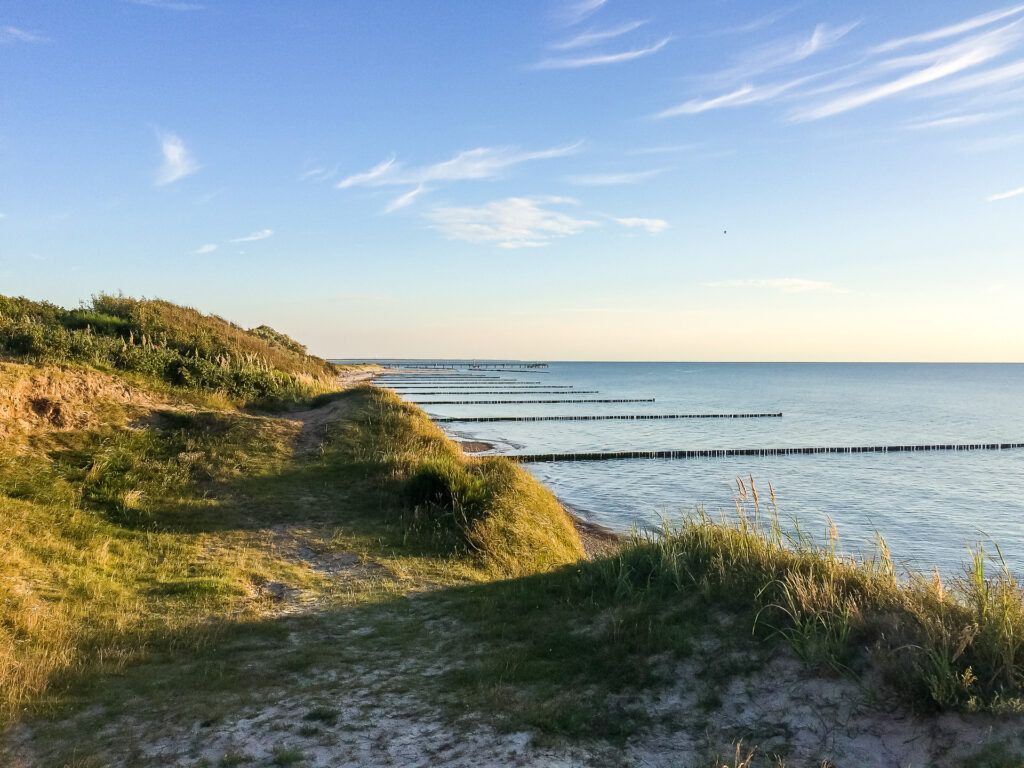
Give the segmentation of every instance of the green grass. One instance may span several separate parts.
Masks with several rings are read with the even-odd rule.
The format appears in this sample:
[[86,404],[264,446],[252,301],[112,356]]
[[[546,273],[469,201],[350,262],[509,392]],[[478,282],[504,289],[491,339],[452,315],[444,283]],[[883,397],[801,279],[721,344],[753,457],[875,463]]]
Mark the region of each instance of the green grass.
[[265,325],[248,331],[222,319],[164,301],[99,295],[83,308],[69,311],[50,303],[0,296],[0,358],[42,364],[82,363],[101,369],[133,373],[183,389],[221,392],[240,404],[278,405],[310,398],[330,390],[335,370],[323,360],[308,355],[301,344]]
[[[422,416],[390,396],[363,387],[340,395],[329,407],[341,406],[352,415],[329,430],[318,452],[294,454],[298,425],[289,420],[224,409],[160,408],[141,420],[125,413],[95,428],[37,433],[0,449],[0,547],[5,553],[0,582],[0,690],[5,714],[51,708],[84,696],[96,679],[148,660],[199,652],[233,629],[274,609],[258,588],[273,581],[322,595],[337,605],[382,599],[415,586],[461,584],[489,578],[522,543],[496,541],[501,531],[533,526],[541,513],[560,516],[548,524],[560,531],[559,548],[523,559],[546,568],[579,556],[579,539],[551,496],[511,464],[498,476],[488,462],[486,500],[463,537],[438,537],[420,525],[424,512],[407,501],[406,485],[422,458],[416,451],[427,444],[431,455],[475,473],[480,463],[466,457]],[[267,544],[268,530],[296,527],[295,545],[327,557],[341,550],[378,562],[380,569],[340,587]],[[522,542],[539,547],[536,531],[522,531]],[[432,502],[430,513],[450,522],[441,506]],[[371,447],[387,444],[394,450],[381,454]],[[530,507],[537,496],[547,504],[539,510]]]
[[[327,413],[309,450],[298,451],[300,426],[284,412],[319,389],[296,385],[276,412],[239,410],[258,398],[215,377],[182,385],[159,372],[61,352],[85,339],[151,361],[173,354],[237,373],[252,369],[297,383],[320,375],[300,345],[264,326],[252,332],[166,303],[102,297],[80,311],[0,297],[0,344],[10,355],[26,327],[42,340],[33,364],[0,368],[6,392],[43,374],[59,394],[66,419],[9,432],[0,451],[0,719],[52,723],[38,726],[61,757],[82,743],[102,758],[101,725],[134,715],[141,701],[156,727],[197,717],[214,724],[227,713],[291,690],[309,694],[293,726],[310,737],[337,725],[340,713],[317,680],[322,672],[411,665],[409,673],[387,678],[384,690],[440,709],[452,719],[482,715],[503,729],[526,729],[544,739],[601,739],[619,744],[652,724],[643,696],[675,684],[673,671],[689,664],[699,717],[714,719],[730,681],[756,671],[784,643],[820,674],[847,676],[923,711],[1018,712],[1024,709],[1024,602],[1012,576],[978,551],[962,578],[898,577],[883,544],[874,558],[853,561],[838,554],[834,535],[824,548],[784,533],[774,514],[762,515],[755,489],[743,486],[738,514],[725,521],[697,515],[654,534],[635,535],[615,552],[587,561],[571,521],[548,490],[508,459],[467,457],[419,410],[386,391],[364,386],[312,400]],[[310,608],[285,616],[266,586],[274,582],[309,600]],[[992,749],[976,765],[1014,765],[1015,755]],[[99,396],[120,386],[144,397],[130,403]],[[122,371],[113,379],[89,372],[88,365]],[[280,765],[303,759],[298,751],[276,755]],[[77,366],[44,366],[52,354]],[[744,764],[746,751],[719,762]]]
[[346,464],[374,477],[373,487],[385,495],[387,505],[403,510],[402,523],[406,543],[430,553],[468,556],[496,575],[511,576],[535,573],[582,559],[583,547],[572,523],[554,496],[515,463],[503,458],[469,458],[421,411],[386,390],[363,386],[353,392],[359,414],[336,436]]

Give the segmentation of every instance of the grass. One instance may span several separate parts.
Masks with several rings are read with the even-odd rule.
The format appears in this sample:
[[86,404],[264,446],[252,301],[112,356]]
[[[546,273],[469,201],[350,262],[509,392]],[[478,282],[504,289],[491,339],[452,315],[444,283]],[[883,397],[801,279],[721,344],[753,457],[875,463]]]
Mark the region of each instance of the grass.
[[[517,467],[468,459],[424,417],[389,395],[363,387],[340,396],[355,418],[327,433],[319,451],[299,457],[292,452],[298,425],[288,420],[225,409],[163,408],[140,420],[108,410],[106,423],[95,428],[38,433],[0,448],[0,547],[6,554],[0,574],[0,710],[7,715],[50,708],[81,694],[81,683],[163,655],[190,654],[214,644],[221,631],[210,617],[242,622],[267,614],[274,607],[259,597],[259,585],[276,582],[311,590],[328,589],[327,580],[265,545],[268,526],[308,526],[325,533],[318,539],[303,530],[302,547],[369,553],[400,581],[449,585],[483,579],[509,565],[517,553],[537,569],[579,557],[579,539],[552,497]],[[484,480],[485,496],[470,525],[461,529],[441,501],[433,499],[421,506],[408,503],[406,486],[424,463],[441,461]],[[521,548],[541,545],[535,526],[545,513],[560,516],[547,524],[562,536],[554,549],[529,554]],[[394,588],[370,577],[336,600],[366,600]],[[515,532],[516,541],[498,541],[503,531]]]
[[83,308],[70,311],[46,302],[0,296],[0,357],[42,364],[81,363],[105,370],[133,373],[180,388],[209,392],[221,392],[239,404],[279,405],[316,396],[331,389],[334,369],[323,360],[308,355],[301,344],[265,325],[248,331],[223,319],[164,301],[100,295]]
[[[741,484],[736,514],[718,520],[699,514],[654,533],[634,534],[616,551],[588,560],[570,519],[547,489],[508,459],[467,457],[420,410],[372,386],[319,395],[315,440],[304,442],[288,410],[317,389],[297,388],[273,410],[242,410],[256,400],[220,384],[188,384],[90,359],[58,368],[41,363],[56,347],[44,346],[42,358],[23,353],[31,365],[0,366],[6,392],[48,376],[64,412],[7,432],[0,452],[0,719],[35,722],[52,745],[91,744],[103,758],[94,720],[69,718],[99,703],[100,720],[132,717],[141,700],[152,718],[200,718],[213,724],[233,709],[301,689],[305,705],[294,713],[296,733],[312,737],[344,724],[343,714],[314,682],[319,673],[413,664],[411,673],[388,678],[384,691],[439,707],[455,722],[467,714],[547,739],[600,739],[619,744],[654,724],[644,697],[672,685],[680,665],[692,670],[697,718],[715,719],[730,681],[759,670],[782,643],[822,673],[855,679],[881,699],[900,697],[916,710],[1012,713],[1024,710],[1024,602],[1012,575],[979,550],[959,579],[897,574],[883,544],[865,561],[841,556],[833,533],[823,547],[780,527],[774,505],[763,505],[753,484]],[[108,342],[210,361],[217,355],[258,354],[263,369],[297,382],[319,364],[292,341],[265,326],[250,331],[165,303],[101,297],[82,310],[0,299],[0,344],[10,353],[17,328],[100,336]],[[268,584],[307,601],[302,611],[285,617]],[[994,747],[979,754],[977,765],[1014,765],[1015,753]],[[748,741],[718,764],[747,764],[756,744]],[[303,756],[295,749],[270,758],[281,765]],[[114,397],[120,386],[140,397],[127,401]],[[249,759],[247,753],[229,753],[220,764]],[[105,378],[87,367],[121,371]]]
[[419,409],[404,402],[389,391],[364,386],[352,394],[359,400],[360,417],[353,420],[339,436],[346,461],[378,477],[377,487],[391,491],[390,506],[402,508],[405,542],[444,555],[463,555],[481,564],[496,576],[515,576],[540,572],[580,560],[584,556],[580,539],[567,515],[553,495],[516,464],[504,458],[469,458]]

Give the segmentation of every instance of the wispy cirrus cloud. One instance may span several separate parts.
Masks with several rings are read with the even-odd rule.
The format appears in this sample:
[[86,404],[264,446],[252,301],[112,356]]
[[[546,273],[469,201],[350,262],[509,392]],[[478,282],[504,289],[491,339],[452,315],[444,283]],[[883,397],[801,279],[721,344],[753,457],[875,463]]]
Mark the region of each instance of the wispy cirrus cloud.
[[874,48],[876,52],[887,52],[909,46],[955,37],[995,23],[1002,20],[1024,14],[1024,4],[1022,4],[979,15],[958,23],[922,33],[888,41]]
[[361,185],[374,186],[417,185],[432,182],[450,182],[496,178],[515,166],[529,162],[564,157],[575,153],[582,145],[582,141],[571,144],[533,151],[525,151],[515,147],[483,147],[460,151],[447,160],[423,166],[406,167],[393,156],[368,170],[342,179],[335,186],[343,189]]
[[326,166],[313,166],[307,168],[301,172],[299,179],[303,181],[320,182],[330,181],[337,175],[338,167],[330,168]]
[[768,289],[791,293],[825,292],[830,293],[842,292],[834,283],[830,282],[798,278],[785,278],[749,279],[740,279],[708,282],[702,283],[704,287],[720,289]]
[[575,0],[567,3],[559,10],[558,15],[561,21],[567,26],[571,26],[581,22],[599,10],[606,4],[607,0]]
[[156,174],[155,185],[160,186],[170,184],[196,172],[201,167],[194,159],[183,141],[177,134],[170,132],[162,132],[158,134],[163,161]]
[[732,66],[710,75],[704,79],[709,83],[717,83],[742,82],[788,66],[802,62],[833,47],[851,32],[859,26],[859,22],[851,22],[843,25],[817,24],[809,34],[789,36],[754,48],[742,54]]
[[567,176],[567,182],[583,186],[616,186],[637,184],[655,177],[665,172],[668,168],[657,168],[641,171],[610,173],[598,173]]
[[620,225],[627,228],[644,230],[647,234],[654,235],[658,234],[670,228],[670,224],[666,220],[655,218],[629,217],[613,217],[613,220]]
[[569,50],[588,47],[616,38],[635,30],[649,22],[645,20],[635,20],[618,26],[604,29],[593,29],[579,33],[567,39],[549,44],[549,48],[553,50]]
[[[704,91],[655,115],[658,119],[761,104],[788,104],[784,117],[789,122],[822,120],[885,101],[915,95],[916,103],[927,107],[927,100],[964,94],[976,97],[986,93],[986,108],[1009,104],[1014,95],[1005,89],[1024,79],[1024,59],[1005,60],[1024,46],[1024,5],[1015,5],[923,32],[888,40],[857,50],[837,44],[860,25],[854,23],[838,26],[819,24],[808,38],[784,38],[752,49],[731,66],[703,78]],[[933,127],[973,124],[968,120],[950,120]],[[811,66],[829,52],[825,65]],[[907,122],[925,125],[928,119]],[[706,92],[716,85],[719,92]]]
[[591,227],[597,226],[597,222],[573,216],[557,208],[557,206],[574,205],[578,201],[562,197],[541,196],[537,197],[511,197],[478,206],[450,207],[437,207],[426,213],[431,225],[450,239],[480,244],[489,244],[505,249],[533,248],[547,246],[552,240],[578,234]]
[[202,255],[212,253],[218,249],[218,245],[213,243],[210,243],[202,245],[193,252],[194,255]]
[[0,44],[34,44],[50,42],[49,38],[14,26],[6,25],[8,26],[0,26]]
[[610,53],[602,53],[585,56],[571,57],[555,57],[542,60],[534,65],[533,69],[573,69],[622,63],[649,56],[659,51],[671,42],[672,36],[667,36],[648,46]]
[[828,117],[865,106],[874,102],[894,96],[949,77],[992,60],[1005,53],[1024,39],[1024,32],[1019,21],[991,32],[972,37],[941,49],[922,54],[905,61],[896,60],[881,63],[879,69],[893,68],[909,62],[926,64],[900,77],[862,88],[848,90],[822,103],[798,109],[790,114],[794,121],[814,120]]
[[421,184],[411,190],[393,199],[384,209],[385,213],[390,213],[409,206],[427,190],[425,185]]
[[1024,59],[1013,62],[973,74],[960,77],[952,81],[931,88],[929,92],[930,96],[946,96],[983,90],[990,87],[1016,83],[1017,81],[1024,80]]
[[336,188],[343,189],[363,185],[373,185],[386,184],[391,176],[390,173],[396,164],[396,158],[393,156],[365,171],[349,176],[336,183]]
[[905,127],[911,130],[922,130],[956,128],[982,124],[994,121],[1011,114],[1007,112],[977,112],[979,113],[945,115],[907,123]]
[[258,230],[248,235],[232,239],[230,242],[236,243],[245,242],[253,242],[267,239],[274,234],[274,230],[268,228],[266,229]]
[[725,28],[717,31],[717,34],[723,35],[746,34],[770,27],[796,10],[797,6],[793,5],[785,8],[781,8],[768,13],[741,24]]
[[986,199],[987,202],[996,202],[1014,198],[1024,196],[1024,186],[1018,188],[990,195]]
[[763,86],[743,85],[730,92],[712,98],[695,98],[664,110],[653,116],[657,119],[661,119],[686,115],[692,115],[719,109],[745,106],[772,101],[784,94],[793,91],[807,82],[808,78],[799,79]]
[[392,156],[369,169],[343,178],[334,185],[339,189],[348,189],[356,187],[409,187],[407,191],[392,201],[385,210],[391,212],[408,206],[434,186],[466,181],[490,180],[500,178],[513,168],[525,163],[561,158],[576,153],[582,145],[582,141],[540,150],[525,150],[515,147],[482,147],[461,151],[446,160],[426,165],[408,167]]

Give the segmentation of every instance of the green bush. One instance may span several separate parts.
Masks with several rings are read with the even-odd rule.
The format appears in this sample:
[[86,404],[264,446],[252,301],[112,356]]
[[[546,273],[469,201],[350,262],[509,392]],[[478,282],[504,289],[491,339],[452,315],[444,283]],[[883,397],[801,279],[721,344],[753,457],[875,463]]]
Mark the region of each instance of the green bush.
[[219,318],[166,302],[102,295],[94,298],[90,307],[69,311],[48,303],[0,296],[0,356],[40,364],[76,363],[139,374],[187,389],[221,392],[243,403],[275,404],[311,398],[329,389],[334,372],[326,362],[306,354],[303,346],[265,325],[249,332]]
[[407,523],[415,533],[436,538],[460,551],[474,548],[470,534],[475,523],[487,513],[491,495],[485,478],[476,467],[470,466],[451,457],[429,459],[417,467],[405,482],[405,500],[412,513]]

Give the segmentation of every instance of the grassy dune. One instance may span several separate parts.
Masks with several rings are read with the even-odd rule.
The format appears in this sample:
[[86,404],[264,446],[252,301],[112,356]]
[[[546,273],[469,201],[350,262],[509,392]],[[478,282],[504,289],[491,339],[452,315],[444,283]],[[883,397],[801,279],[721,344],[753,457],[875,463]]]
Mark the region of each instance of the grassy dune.
[[38,364],[82,364],[100,369],[136,374],[150,381],[206,393],[219,393],[238,404],[283,404],[330,391],[334,372],[327,362],[306,354],[303,345],[264,325],[248,331],[221,318],[163,301],[100,295],[81,309],[69,310],[48,303],[0,296],[0,356]]
[[[303,740],[327,739],[327,723],[340,719],[338,698],[361,698],[363,729],[385,716],[379,702],[488,723],[502,734],[525,730],[547,745],[571,741],[622,746],[661,726],[710,734],[724,715],[730,685],[769,666],[785,648],[799,656],[808,675],[849,682],[917,712],[991,712],[1013,717],[1024,708],[1024,607],[1019,587],[1005,570],[988,573],[980,551],[960,580],[898,576],[884,549],[865,562],[784,534],[751,486],[743,486],[736,515],[721,521],[699,515],[657,533],[632,535],[613,552],[587,558],[572,521],[548,490],[506,458],[469,458],[418,409],[379,389],[359,385],[338,393],[331,369],[272,328],[245,329],[168,303],[101,297],[83,311],[0,298],[0,553],[0,720],[28,726],[36,765],[161,765],[142,747],[171,733],[195,733],[196,721],[226,724],[242,710],[291,701],[273,714],[291,740],[259,742],[275,764],[301,764]],[[760,741],[778,743],[777,733],[725,731],[722,764],[742,764]],[[693,695],[682,721],[651,702],[680,684]],[[1015,748],[994,741],[975,766],[1018,766]],[[194,764],[247,764],[257,758],[213,747]]]

